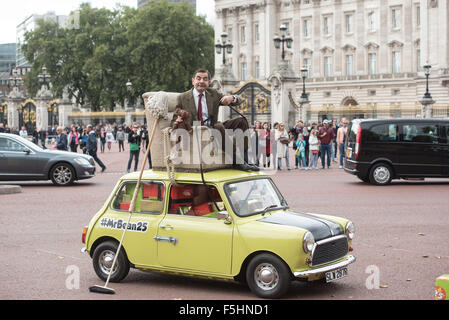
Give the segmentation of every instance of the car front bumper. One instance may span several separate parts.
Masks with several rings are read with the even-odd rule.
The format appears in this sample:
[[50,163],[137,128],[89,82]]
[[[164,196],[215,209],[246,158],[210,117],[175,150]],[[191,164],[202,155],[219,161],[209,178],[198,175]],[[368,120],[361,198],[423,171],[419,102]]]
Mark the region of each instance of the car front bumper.
[[87,165],[85,166],[79,166],[76,168],[77,172],[77,176],[78,180],[88,179],[94,177],[96,172],[96,168],[95,166]]
[[333,264],[313,269],[309,269],[307,270],[294,272],[294,276],[297,278],[303,278],[314,277],[325,273],[331,271],[344,267],[356,261],[355,257],[351,255],[349,255],[343,260]]

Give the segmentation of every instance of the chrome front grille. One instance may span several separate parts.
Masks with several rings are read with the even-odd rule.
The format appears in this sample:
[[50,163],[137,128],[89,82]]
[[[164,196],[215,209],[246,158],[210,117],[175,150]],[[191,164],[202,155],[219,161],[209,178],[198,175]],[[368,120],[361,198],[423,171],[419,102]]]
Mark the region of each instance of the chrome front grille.
[[344,235],[334,237],[322,240],[317,242],[312,252],[312,266],[320,265],[334,261],[339,259],[343,257],[347,254],[349,249],[347,237]]

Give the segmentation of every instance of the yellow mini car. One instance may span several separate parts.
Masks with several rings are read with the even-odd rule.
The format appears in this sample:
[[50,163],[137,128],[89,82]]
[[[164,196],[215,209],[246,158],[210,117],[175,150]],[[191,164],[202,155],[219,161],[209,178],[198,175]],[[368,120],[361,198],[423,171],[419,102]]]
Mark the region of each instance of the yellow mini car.
[[287,292],[292,280],[314,280],[333,281],[348,275],[347,266],[356,260],[350,253],[354,230],[354,223],[342,218],[306,213],[293,212],[270,177],[258,172],[247,172],[227,169],[205,172],[203,181],[200,173],[175,173],[174,179],[169,179],[166,172],[145,171],[138,195],[134,213],[128,226],[127,221],[130,202],[138,180],[138,173],[131,173],[121,178],[101,209],[83,230],[83,250],[90,254],[96,274],[103,280],[107,280],[123,231],[127,228],[122,247],[111,277],[110,282],[119,282],[127,276],[130,267],[146,271],[166,272],[184,275],[246,282],[255,295],[265,298],[279,298]]

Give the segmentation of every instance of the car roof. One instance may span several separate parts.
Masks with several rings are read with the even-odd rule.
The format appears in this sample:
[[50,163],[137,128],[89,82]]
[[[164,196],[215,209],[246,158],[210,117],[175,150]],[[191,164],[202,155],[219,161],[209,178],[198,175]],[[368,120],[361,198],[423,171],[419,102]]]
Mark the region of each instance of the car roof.
[[396,122],[400,123],[405,122],[445,122],[449,123],[449,119],[443,118],[445,119],[439,119],[431,118],[433,119],[425,118],[392,118],[388,119],[353,119],[352,122],[369,123],[373,123],[380,122],[378,123],[387,122]]
[[[222,169],[204,172],[204,178],[206,182],[213,183],[226,182],[234,180],[241,180],[245,179],[254,178],[266,177],[267,175],[260,172],[256,172],[252,171],[250,172],[238,170],[228,169]],[[202,178],[200,172],[174,172],[174,177],[177,182],[195,182],[202,183]],[[143,180],[170,180],[167,171],[162,171],[144,170],[142,177]],[[120,179],[124,180],[137,180],[141,171],[137,171],[125,175]]]

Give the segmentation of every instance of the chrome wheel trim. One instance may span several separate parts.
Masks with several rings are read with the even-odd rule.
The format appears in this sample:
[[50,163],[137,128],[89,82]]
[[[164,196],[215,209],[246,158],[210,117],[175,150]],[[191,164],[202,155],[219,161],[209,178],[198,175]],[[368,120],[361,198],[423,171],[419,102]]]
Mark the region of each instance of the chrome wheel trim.
[[[104,274],[109,275],[112,265],[115,256],[115,252],[114,252],[110,250],[105,250],[99,255],[98,260],[98,264],[101,270]],[[113,273],[115,273],[117,269],[117,263],[114,267]]]
[[59,184],[62,185],[68,184],[72,179],[72,171],[69,167],[61,165],[61,166],[56,167],[53,173],[54,180]]
[[374,169],[373,176],[375,181],[380,184],[384,184],[388,182],[390,178],[390,171],[387,167],[383,166],[380,166]]
[[255,282],[259,288],[265,291],[272,290],[279,284],[279,274],[276,268],[272,264],[268,263],[260,263],[255,269],[254,274],[254,278]]

